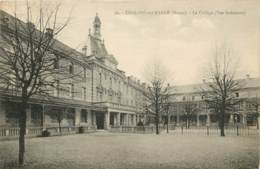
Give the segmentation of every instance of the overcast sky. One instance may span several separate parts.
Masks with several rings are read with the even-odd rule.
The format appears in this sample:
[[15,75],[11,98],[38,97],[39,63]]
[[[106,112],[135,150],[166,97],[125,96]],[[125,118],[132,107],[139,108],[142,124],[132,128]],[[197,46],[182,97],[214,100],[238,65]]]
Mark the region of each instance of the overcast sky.
[[[175,84],[187,84],[201,82],[203,77],[203,71],[211,55],[215,44],[220,44],[224,43],[233,50],[233,57],[240,62],[238,73],[239,77],[244,77],[249,74],[253,77],[260,77],[260,5],[258,0],[229,0],[223,1],[217,0],[213,1],[177,0],[168,0],[161,3],[157,0],[121,0],[117,1],[113,0],[63,0],[59,17],[59,22],[63,22],[72,10],[70,23],[58,38],[64,43],[74,48],[81,49],[86,42],[89,28],[92,28],[92,22],[97,12],[102,22],[101,30],[108,52],[114,55],[119,63],[119,68],[125,71],[127,75],[133,75],[141,79],[143,74],[145,65],[155,58],[159,58],[172,73]],[[14,8],[14,1],[3,1],[0,7],[6,11],[12,12]],[[17,0],[18,15],[24,15],[23,1]],[[162,11],[163,13],[155,15],[154,11]],[[31,2],[31,4],[37,4],[36,0]],[[54,1],[49,1],[53,7]]]

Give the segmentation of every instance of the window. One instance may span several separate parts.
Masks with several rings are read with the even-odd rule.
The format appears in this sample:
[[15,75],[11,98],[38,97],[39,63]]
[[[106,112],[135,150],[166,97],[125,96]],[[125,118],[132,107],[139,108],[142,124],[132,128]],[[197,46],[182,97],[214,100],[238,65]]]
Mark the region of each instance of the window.
[[82,97],[85,101],[86,99],[86,88],[84,87],[82,87]]
[[202,101],[205,97],[203,94],[201,97]]
[[59,59],[57,57],[54,61],[54,69],[59,69]]
[[74,69],[73,64],[70,64],[69,67],[69,73],[72,74],[74,73]]
[[239,93],[235,93],[236,97],[239,97]]
[[59,94],[60,86],[60,81],[58,80],[57,79],[56,83],[55,96],[59,97],[59,96],[60,92]]
[[99,73],[99,83],[102,84],[102,75],[103,74]]
[[59,90],[59,95],[62,97],[70,97],[71,93],[71,89],[70,86],[66,85],[67,86],[61,86]]
[[42,116],[41,112],[41,108],[40,107],[37,111],[34,107],[34,110],[32,107],[31,116],[31,123],[33,123],[40,124],[41,122],[41,116]]
[[71,97],[74,98],[74,84],[71,84]]
[[87,123],[88,122],[88,118],[87,115],[88,117],[88,112],[84,109],[82,109],[81,112],[81,122]]
[[195,96],[192,96],[192,101],[194,101],[195,100]]
[[112,88],[112,78],[110,76],[110,88]]
[[184,102],[186,99],[186,97],[184,95],[182,99]]
[[38,105],[35,104],[31,105],[31,120],[37,120],[35,119],[40,120],[41,120],[42,116],[42,113],[43,109],[41,105]]
[[84,78],[86,78],[87,74],[86,72],[86,68],[84,68]]

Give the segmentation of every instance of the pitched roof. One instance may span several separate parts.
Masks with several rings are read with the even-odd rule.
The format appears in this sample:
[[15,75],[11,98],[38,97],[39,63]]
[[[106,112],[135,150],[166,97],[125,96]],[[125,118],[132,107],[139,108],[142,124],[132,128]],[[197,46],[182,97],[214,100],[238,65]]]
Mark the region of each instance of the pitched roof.
[[93,54],[97,54],[95,55],[100,58],[108,55],[108,53],[103,42],[99,39],[91,35],[89,35],[89,41],[90,49]]
[[[53,49],[64,54],[69,57],[75,59],[79,61],[83,61],[83,59],[84,55],[76,50],[72,48],[67,45],[56,39],[54,39],[55,41],[53,45]],[[8,13],[2,10],[0,10],[0,17],[1,23],[4,18],[8,18],[9,19],[8,23],[8,27],[12,28],[13,27],[14,27],[15,20],[16,18]],[[26,23],[18,19],[19,25],[26,27]],[[36,29],[36,32],[39,36],[41,32],[40,31]],[[1,31],[0,31],[1,34],[3,32]],[[37,38],[37,35],[36,36]]]
[[[178,94],[191,93],[195,93],[203,91],[200,89],[204,89],[208,87],[207,83],[200,83],[198,84],[180,85],[172,87],[171,86],[170,92],[173,94]],[[260,88],[260,77],[256,77],[258,78],[253,78],[237,79],[238,82],[239,80],[241,85],[242,83],[242,89],[251,88]]]

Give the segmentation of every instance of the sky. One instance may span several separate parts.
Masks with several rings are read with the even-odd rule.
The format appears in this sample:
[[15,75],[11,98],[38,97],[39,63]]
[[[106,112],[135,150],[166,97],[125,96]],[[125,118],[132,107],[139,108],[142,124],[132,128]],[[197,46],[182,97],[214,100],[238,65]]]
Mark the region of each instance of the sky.
[[[100,17],[102,23],[101,28],[101,33],[107,49],[119,62],[118,68],[126,72],[127,75],[132,75],[140,79],[144,79],[143,74],[146,65],[151,63],[155,59],[159,59],[169,71],[175,85],[183,84],[200,83],[204,77],[205,71],[214,49],[216,45],[223,44],[232,50],[232,57],[239,62],[237,68],[237,78],[244,78],[248,73],[252,77],[260,77],[260,4],[258,0],[213,0],[209,1],[203,0],[139,0],[67,0],[48,1],[41,1],[46,7],[46,9],[53,7],[56,3],[61,2],[58,20],[61,23],[70,16],[69,25],[62,31],[58,38],[60,40],[71,47],[80,51],[86,42],[89,28],[93,29],[92,23],[96,14]],[[15,1],[8,0],[6,1],[0,1],[0,8],[11,13],[14,11]],[[25,16],[25,1],[21,0],[16,0],[16,6],[18,15],[22,17]],[[36,11],[39,1],[32,0],[28,2]]]

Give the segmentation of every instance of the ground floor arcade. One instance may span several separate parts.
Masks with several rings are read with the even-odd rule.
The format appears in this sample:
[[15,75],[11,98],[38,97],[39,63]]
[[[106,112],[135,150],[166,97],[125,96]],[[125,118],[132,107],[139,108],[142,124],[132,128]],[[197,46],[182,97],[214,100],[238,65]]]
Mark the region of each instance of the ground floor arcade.
[[[211,126],[218,125],[218,118],[217,114],[211,113],[207,113],[209,114],[197,114],[189,115],[181,114],[165,116],[162,116],[162,122],[166,123],[168,120],[170,124],[174,124],[177,126],[185,125],[194,126]],[[225,120],[224,120],[226,125],[235,125],[237,124],[247,126],[257,126],[257,122],[260,123],[260,117],[254,112],[244,112],[240,113],[229,113],[225,115]]]
[[[27,109],[27,127],[39,127],[46,128],[62,126],[63,127],[84,126],[89,126],[93,127],[97,129],[108,129],[114,126],[135,126],[137,122],[137,117],[135,111],[128,111],[116,109],[110,109],[107,107],[94,107],[81,105],[63,104],[59,105],[55,104],[34,103],[30,103]],[[18,127],[19,115],[19,103],[12,102],[0,101],[0,127]]]

